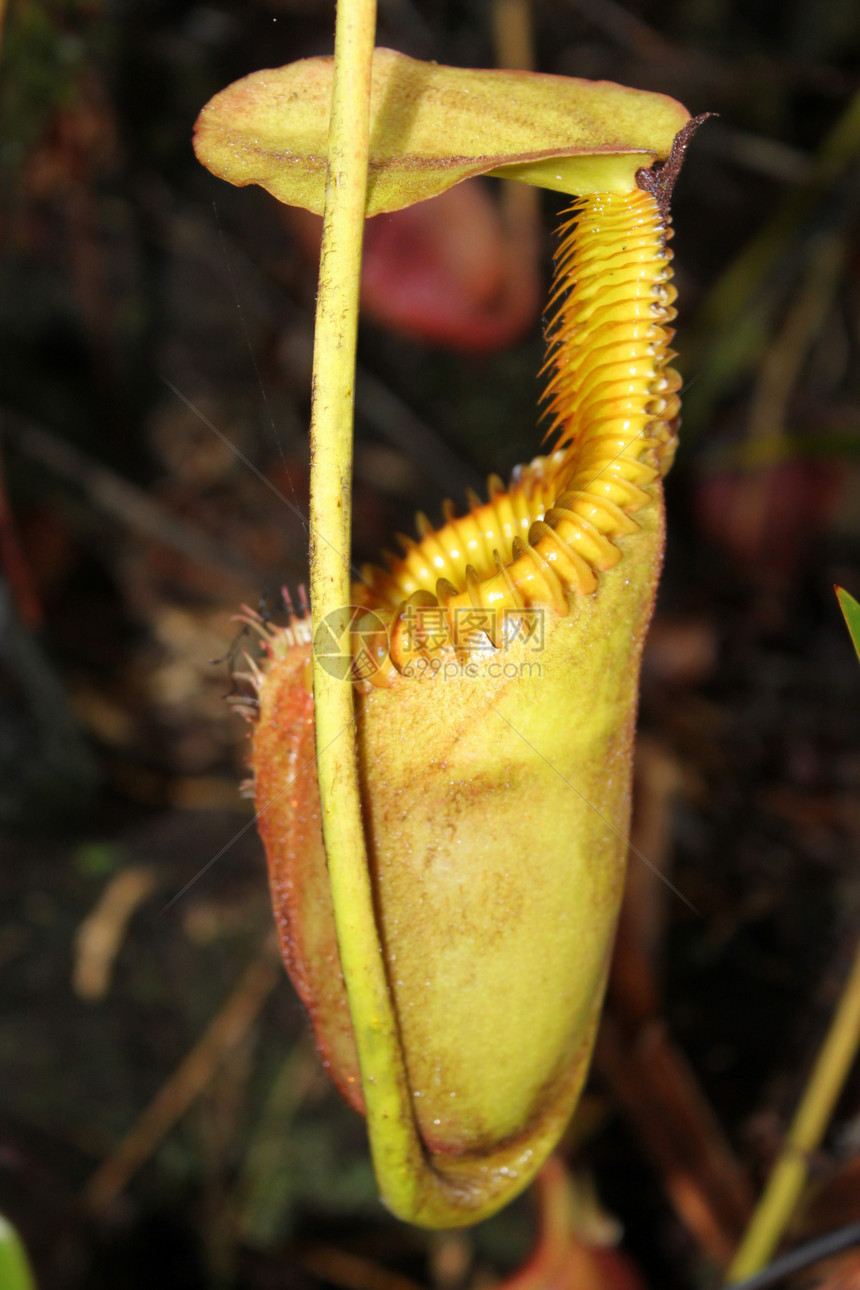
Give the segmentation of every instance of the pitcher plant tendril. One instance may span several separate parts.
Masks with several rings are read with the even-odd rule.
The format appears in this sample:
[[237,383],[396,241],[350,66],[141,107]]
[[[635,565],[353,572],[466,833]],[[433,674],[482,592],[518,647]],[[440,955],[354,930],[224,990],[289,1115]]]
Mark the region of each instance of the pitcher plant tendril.
[[[313,1022],[323,1061],[346,1099],[359,1113],[365,1109],[368,1073],[361,1068],[341,965],[322,834],[320,793],[314,775],[295,776],[314,748],[313,655],[354,686],[362,808],[376,923],[414,1122],[425,1164],[447,1199],[396,1208],[401,1217],[430,1227],[473,1223],[493,1213],[527,1185],[555,1146],[577,1101],[588,1069],[623,888],[640,658],[656,592],[664,544],[663,478],[675,453],[680,380],[671,365],[675,291],[672,285],[668,197],[693,125],[682,108],[659,96],[575,82],[577,94],[631,94],[643,115],[628,139],[542,140],[483,154],[483,169],[530,180],[549,163],[560,187],[575,181],[584,189],[563,218],[551,292],[544,381],[545,452],[503,480],[491,476],[485,501],[472,493],[462,514],[448,501],[439,527],[419,514],[416,539],[400,538],[401,552],[363,570],[347,622],[313,629],[302,611],[281,628],[251,616],[264,643],[264,659],[249,670],[253,784],[284,961]],[[414,184],[421,122],[402,144],[407,187]],[[219,155],[216,174],[249,183],[247,156],[231,176]],[[469,145],[452,130],[453,166],[464,164]],[[510,73],[499,73],[498,100],[510,108]],[[397,111],[397,95],[388,94],[379,110]],[[197,148],[208,165],[206,133]]]

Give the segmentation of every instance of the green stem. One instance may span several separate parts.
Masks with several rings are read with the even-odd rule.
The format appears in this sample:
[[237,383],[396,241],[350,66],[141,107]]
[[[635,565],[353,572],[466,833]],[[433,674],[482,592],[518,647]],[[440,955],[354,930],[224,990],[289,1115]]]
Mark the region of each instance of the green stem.
[[806,1089],[770,1178],[728,1273],[728,1282],[732,1284],[753,1275],[769,1261],[777,1247],[796,1208],[807,1179],[809,1157],[818,1147],[860,1045],[860,948],[859,946],[836,1012]]
[[[310,579],[313,629],[334,614],[337,639],[348,642],[353,409],[359,285],[367,180],[371,64],[375,27],[375,0],[338,0],[327,187],[315,335],[311,432],[311,554]],[[329,674],[315,656],[313,668],[317,758],[323,829],[339,950],[359,1057],[372,1153],[380,1190],[387,1205],[402,1218],[457,1222],[457,1210],[446,1197],[444,1185],[426,1161],[414,1119],[398,1030],[377,930],[364,835],[358,774],[353,685]]]

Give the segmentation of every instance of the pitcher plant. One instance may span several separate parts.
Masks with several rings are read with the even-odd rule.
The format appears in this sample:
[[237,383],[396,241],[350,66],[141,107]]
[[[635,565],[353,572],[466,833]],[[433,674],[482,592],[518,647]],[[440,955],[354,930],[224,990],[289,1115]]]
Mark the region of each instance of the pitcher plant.
[[[301,610],[282,628],[256,621],[266,647],[249,696],[255,800],[285,964],[313,1022],[322,1059],[349,1104],[366,1112],[382,1197],[401,1218],[433,1228],[475,1223],[497,1210],[525,1187],[553,1150],[579,1097],[591,1055],[624,882],[640,657],[654,602],[664,547],[663,479],[675,452],[680,380],[671,365],[675,291],[671,281],[669,196],[695,123],[671,98],[612,85],[529,73],[449,69],[377,48],[372,61],[365,215],[394,211],[482,173],[542,185],[575,197],[562,221],[549,304],[543,402],[548,424],[542,454],[459,509],[448,501],[438,526],[419,514],[416,537],[353,583],[349,604],[313,621]],[[317,58],[250,75],[214,97],[198,118],[195,145],[202,163],[233,184],[259,183],[281,200],[320,213],[326,204],[333,63]],[[327,867],[331,789],[315,768],[315,679],[353,688],[356,767],[371,927],[366,956],[381,963],[382,994],[366,994],[363,959],[345,946],[360,919]]]

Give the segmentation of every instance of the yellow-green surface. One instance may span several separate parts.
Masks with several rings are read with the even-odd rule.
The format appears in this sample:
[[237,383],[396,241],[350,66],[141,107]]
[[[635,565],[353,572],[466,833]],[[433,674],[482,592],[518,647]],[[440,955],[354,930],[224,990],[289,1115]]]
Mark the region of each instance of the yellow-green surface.
[[[652,606],[662,550],[662,489],[657,481],[646,488],[652,499],[636,516],[639,531],[616,539],[623,555],[615,568],[602,572],[595,595],[575,598],[569,617],[545,610],[544,649],[526,643],[457,658],[453,650],[439,654],[440,671],[433,678],[398,677],[391,689],[374,688],[356,697],[361,790],[375,903],[414,1119],[426,1155],[379,1176],[385,1199],[402,1216],[429,1226],[467,1225],[491,1214],[525,1186],[554,1146],[576,1102],[587,1069],[622,890],[628,826],[632,745],[641,647]],[[262,825],[276,886],[283,874],[291,903],[275,903],[294,925],[292,952],[304,959],[303,991],[341,1087],[358,1105],[355,1054],[330,972],[337,955],[333,912],[313,874],[325,864],[317,841],[319,799],[313,779],[302,777],[292,801],[277,791],[304,759],[313,715],[308,696],[295,686],[293,651],[272,665],[263,683],[254,757]],[[313,955],[298,942],[314,939]]]
[[537,1171],[571,1110],[585,1074],[622,890],[629,814],[630,772],[640,653],[657,579],[662,541],[662,509],[657,499],[636,517],[641,532],[618,540],[624,554],[615,569],[602,573],[595,596],[574,598],[572,613],[562,620],[547,609],[545,647],[539,653],[522,644],[486,656],[487,675],[400,679],[390,690],[376,689],[358,701],[363,799],[380,926],[421,1137],[444,1173],[462,1178],[466,1222],[470,1203],[493,1209]]
[[[396,210],[432,196],[473,175],[492,172],[573,194],[633,189],[636,171],[668,156],[674,136],[689,118],[685,108],[669,97],[615,85],[525,72],[459,69],[417,61],[387,49],[375,49],[373,58],[367,215]],[[201,112],[195,131],[196,155],[213,173],[237,185],[259,183],[280,200],[321,214],[324,206],[333,64],[330,58],[311,58],[281,68],[255,72],[217,94]]]

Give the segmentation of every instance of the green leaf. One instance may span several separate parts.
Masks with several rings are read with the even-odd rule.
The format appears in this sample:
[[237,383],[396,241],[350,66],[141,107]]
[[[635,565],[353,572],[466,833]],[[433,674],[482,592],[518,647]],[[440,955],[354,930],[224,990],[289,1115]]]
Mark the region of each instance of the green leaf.
[[4,1290],[35,1290],[35,1284],[23,1245],[16,1231],[8,1221],[0,1214],[0,1287]]
[[860,603],[842,588],[837,586],[835,590],[856,652],[860,661]]
[[[637,170],[667,158],[675,135],[689,119],[686,110],[672,98],[613,84],[518,71],[457,69],[418,61],[381,47],[374,51],[367,216],[393,211],[436,195],[470,177],[488,172],[572,194],[631,191]],[[216,95],[201,112],[194,131],[196,156],[216,175],[240,186],[258,182],[282,202],[323,213],[333,64],[330,58],[311,58],[280,68],[253,73]]]

